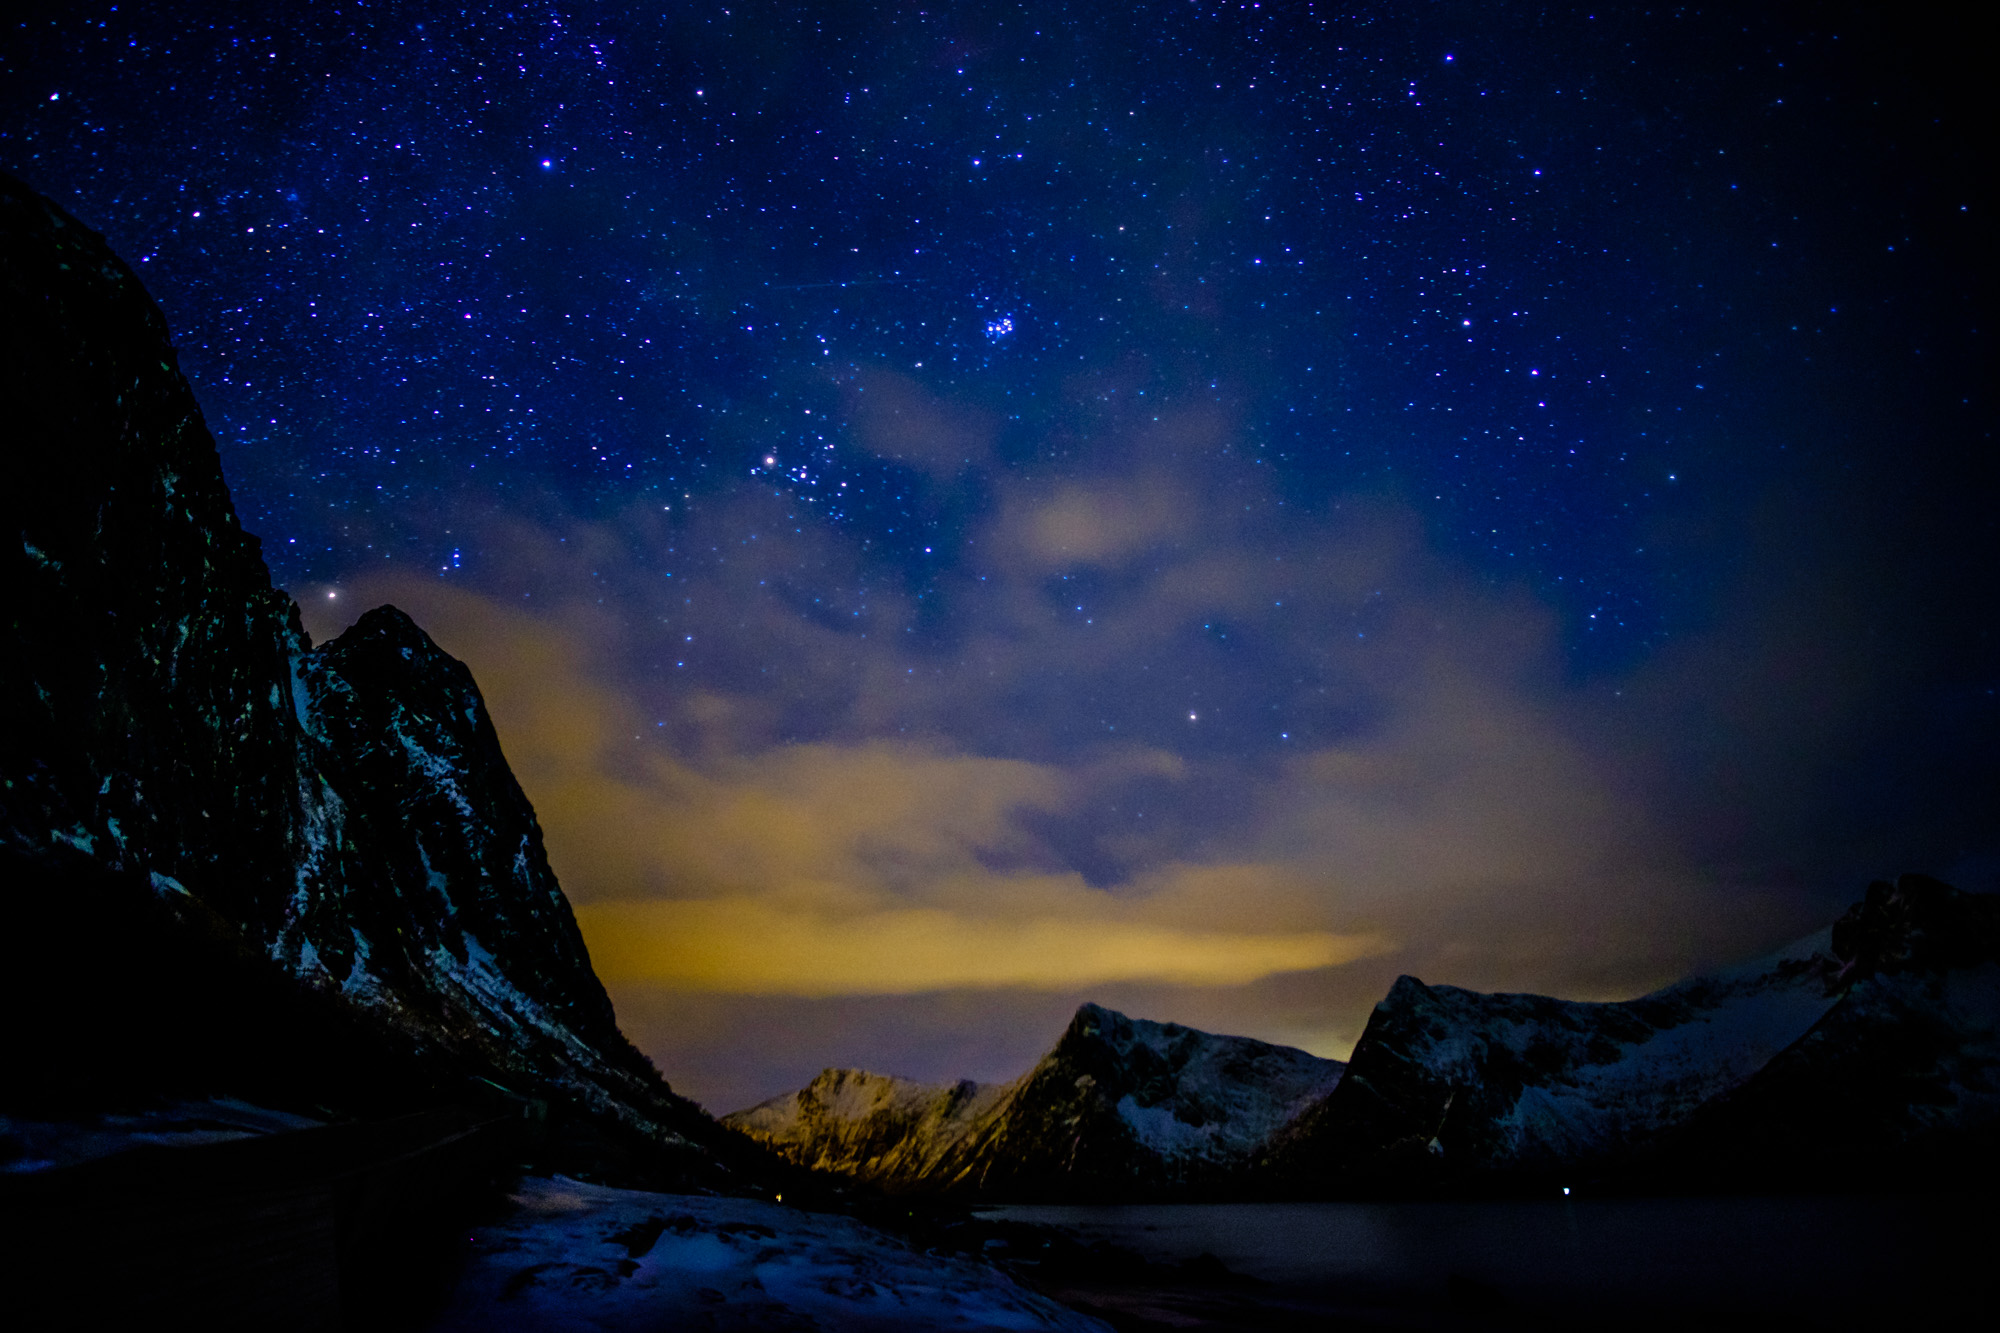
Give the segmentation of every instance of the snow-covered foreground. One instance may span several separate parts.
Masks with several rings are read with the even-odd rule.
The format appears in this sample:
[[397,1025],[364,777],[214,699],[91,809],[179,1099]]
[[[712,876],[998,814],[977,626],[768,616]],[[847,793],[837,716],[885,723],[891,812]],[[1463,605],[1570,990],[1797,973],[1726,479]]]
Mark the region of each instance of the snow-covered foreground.
[[960,1257],[924,1254],[894,1237],[838,1215],[809,1213],[757,1200],[659,1194],[585,1184],[559,1177],[524,1180],[508,1218],[476,1228],[470,1260],[437,1330],[569,1330],[743,1329],[895,1330],[1004,1329],[1109,1333],[1105,1325],[1027,1290],[990,1266]]
[[106,1112],[63,1119],[31,1120],[0,1115],[0,1174],[26,1173],[73,1166],[143,1146],[189,1147],[256,1137],[319,1126],[321,1121],[225,1097],[176,1101],[126,1112]]

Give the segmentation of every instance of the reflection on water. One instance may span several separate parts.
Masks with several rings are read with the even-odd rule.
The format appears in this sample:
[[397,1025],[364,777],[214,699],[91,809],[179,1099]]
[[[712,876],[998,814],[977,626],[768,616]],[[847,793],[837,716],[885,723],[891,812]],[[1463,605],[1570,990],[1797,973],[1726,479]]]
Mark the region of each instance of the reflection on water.
[[1168,1264],[1211,1252],[1233,1271],[1286,1287],[1318,1289],[1359,1301],[1401,1303],[1474,1293],[1526,1309],[1760,1310],[1839,1319],[1870,1307],[1926,1305],[1994,1297],[1995,1211],[1970,1198],[1781,1197],[1777,1198],[1561,1199],[1548,1201],[1080,1206],[1011,1206],[982,1210],[989,1217],[1064,1227]]

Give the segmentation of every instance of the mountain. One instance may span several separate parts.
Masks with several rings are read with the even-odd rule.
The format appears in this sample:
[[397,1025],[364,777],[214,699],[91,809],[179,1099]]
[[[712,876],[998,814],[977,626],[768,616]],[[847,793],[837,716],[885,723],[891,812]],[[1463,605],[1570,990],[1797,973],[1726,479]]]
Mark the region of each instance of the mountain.
[[1918,874],[1878,885],[1834,927],[1755,962],[1624,1002],[1588,1003],[1517,994],[1485,994],[1401,977],[1375,1009],[1339,1086],[1280,1132],[1258,1165],[1274,1189],[1310,1194],[1415,1183],[1516,1186],[1535,1181],[1619,1180],[1660,1185],[1802,1181],[1810,1164],[1869,1165],[1890,1177],[1909,1163],[1906,1150],[1991,1152],[2000,1116],[2000,954],[1995,927],[2000,896],[1966,894]]
[[1756,1177],[1796,1183],[1870,1185],[1918,1180],[1959,1184],[2000,1181],[2000,923],[2000,895],[1965,893],[1923,875],[1903,875],[1895,883],[1879,882],[1832,928],[1832,954],[1841,961],[1841,998],[1813,1028],[1748,1079],[1700,1109],[1662,1150],[1662,1174],[1703,1174],[1722,1180]]
[[957,1193],[990,1198],[1119,1200],[1197,1195],[1232,1188],[1256,1152],[1303,1107],[1319,1102],[1341,1079],[1343,1065],[1290,1048],[1142,1020],[1086,1003],[1048,1054],[1022,1077],[1007,1084],[932,1086],[855,1070],[828,1069],[801,1090],[724,1117],[723,1124],[740,1130],[797,1164],[843,1174],[890,1190]]
[[723,1123],[767,1144],[798,1165],[843,1175],[891,1188],[922,1188],[948,1153],[985,1122],[1014,1089],[1014,1084],[980,1084],[967,1079],[942,1087],[855,1069],[826,1069],[802,1089],[723,1117]]
[[723,1135],[623,1038],[471,676],[398,610],[379,607],[331,643],[313,647],[234,511],[214,444],[176,360],[162,313],[101,238],[17,180],[0,176],[0,369],[8,445],[0,479],[0,575],[8,591],[0,659],[0,909],[10,921],[0,953],[6,1000],[36,1022],[8,1024],[9,1098],[53,1105],[147,1092],[250,1091],[338,1109],[370,1098],[439,1100],[497,1083],[520,1098],[542,1099],[634,1147],[708,1171]]

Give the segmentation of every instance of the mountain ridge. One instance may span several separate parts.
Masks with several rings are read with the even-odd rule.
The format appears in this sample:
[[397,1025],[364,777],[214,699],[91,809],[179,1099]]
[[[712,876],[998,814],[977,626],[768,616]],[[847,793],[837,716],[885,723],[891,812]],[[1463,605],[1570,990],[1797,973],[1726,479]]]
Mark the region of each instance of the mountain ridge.
[[1299,1051],[1129,1017],[1086,1003],[1042,1060],[1007,1084],[927,1084],[849,1069],[828,1069],[803,1088],[722,1118],[788,1160],[894,1191],[1011,1201],[1334,1197],[1383,1193],[1541,1193],[1560,1186],[1626,1190],[1867,1187],[1994,1178],[2000,1158],[2000,895],[1965,893],[1923,875],[1876,883],[1836,923],[1761,957],[1621,1001],[1570,1001],[1537,994],[1484,993],[1402,976],[1375,1008],[1349,1062],[1320,1061]]
[[[1744,1182],[1799,1186],[1846,1168],[1882,1182],[1934,1169],[1905,1150],[1924,1140],[1938,1162],[1969,1149],[1991,1172],[2000,1125],[2000,895],[1964,893],[1925,875],[1876,882],[1834,925],[1751,963],[1688,979],[1627,1002],[1579,1002],[1534,995],[1486,994],[1401,977],[1372,1013],[1341,1085],[1284,1130],[1259,1159],[1258,1171],[1288,1192],[1306,1194],[1404,1187],[1534,1189],[1557,1179],[1630,1188],[1735,1188]],[[1858,1097],[1874,1107],[1866,1125],[1846,1110]]]
[[[667,1170],[714,1177],[735,1140],[669,1087],[621,1033],[470,674],[395,608],[377,608],[328,644],[313,646],[235,511],[216,450],[155,303],[100,236],[15,178],[0,173],[0,289],[10,312],[0,339],[11,449],[0,494],[0,569],[10,588],[0,686],[13,714],[0,734],[0,909],[26,927],[5,948],[7,998],[46,1020],[8,1036],[11,1055],[40,1062],[10,1096],[111,1096],[121,1063],[150,1070],[151,1089],[132,1075],[122,1096],[171,1090],[163,1080],[282,1084],[296,1103],[365,1102],[364,1072],[403,1099],[461,1099],[491,1085],[568,1108]],[[222,992],[222,981],[350,1055],[338,1079]],[[95,931],[122,963],[106,971],[82,944]],[[213,975],[176,976],[177,950]],[[156,1060],[134,1033],[187,1057]],[[287,993],[271,971],[305,988]],[[80,947],[37,947],[35,936]]]
[[1333,1086],[1344,1066],[1287,1047],[1139,1019],[1086,1002],[1048,1052],[1020,1077],[1003,1084],[930,1085],[857,1070],[827,1069],[804,1088],[722,1117],[722,1124],[745,1133],[796,1164],[828,1170],[895,1192],[934,1192],[992,1198],[1176,1197],[1225,1187],[1277,1124]]

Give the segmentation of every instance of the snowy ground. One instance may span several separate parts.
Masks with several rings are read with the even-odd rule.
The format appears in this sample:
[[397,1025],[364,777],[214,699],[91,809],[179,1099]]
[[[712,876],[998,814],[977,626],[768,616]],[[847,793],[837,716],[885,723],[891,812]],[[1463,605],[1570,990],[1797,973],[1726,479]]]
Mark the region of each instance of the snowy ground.
[[773,1202],[634,1192],[557,1178],[524,1180],[509,1217],[477,1228],[463,1276],[436,1329],[440,1333],[522,1329],[583,1333],[666,1329],[759,1330],[1062,1330],[1068,1333],[1109,1333],[1107,1326],[1025,1289],[992,1267],[960,1257],[920,1253],[894,1237],[838,1215],[805,1213]]
[[0,1173],[23,1173],[72,1166],[142,1146],[186,1147],[253,1137],[318,1126],[322,1122],[228,1098],[180,1101],[128,1112],[94,1114],[66,1120],[35,1120],[0,1116]]

